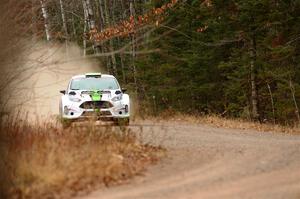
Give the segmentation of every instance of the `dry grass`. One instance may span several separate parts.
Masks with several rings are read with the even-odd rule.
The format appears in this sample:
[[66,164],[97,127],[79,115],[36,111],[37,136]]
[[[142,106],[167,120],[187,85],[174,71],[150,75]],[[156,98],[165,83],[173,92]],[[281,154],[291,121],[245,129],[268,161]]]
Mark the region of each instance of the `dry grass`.
[[300,133],[300,129],[298,127],[292,126],[284,126],[276,124],[267,123],[263,123],[247,121],[242,119],[235,119],[225,118],[218,116],[204,116],[206,117],[202,117],[198,118],[198,119],[200,123],[209,124],[219,127],[228,128],[239,129],[243,129],[243,130],[247,129],[251,130],[251,129],[263,132],[270,132],[291,133]]
[[141,173],[147,165],[154,163],[162,157],[165,153],[163,148],[140,144],[137,134],[126,128],[89,126],[80,128],[66,130],[62,130],[51,124],[35,125],[31,125],[25,122],[21,124],[17,122],[10,122],[1,126],[0,141],[0,153],[1,157],[0,166],[1,173],[0,177],[1,185],[0,189],[1,193],[0,198],[53,198],[57,196],[60,198],[69,198],[73,195],[95,189],[102,185],[109,186],[115,184],[121,183],[130,178]]
[[171,112],[168,111],[164,112],[160,115],[158,117],[152,118],[152,120],[163,121],[161,120],[168,121],[185,122],[199,124],[204,124],[213,126],[218,127],[235,129],[250,130],[256,130],[262,132],[272,132],[289,133],[293,133],[300,134],[300,128],[296,126],[286,126],[275,124],[254,122],[236,118],[227,118],[215,115],[209,115],[203,116],[195,115],[181,114],[183,113]]

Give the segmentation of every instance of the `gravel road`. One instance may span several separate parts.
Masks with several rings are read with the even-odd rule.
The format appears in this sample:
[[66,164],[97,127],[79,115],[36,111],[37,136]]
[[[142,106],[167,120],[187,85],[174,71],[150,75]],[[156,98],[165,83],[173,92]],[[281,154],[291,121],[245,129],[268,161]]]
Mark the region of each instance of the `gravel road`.
[[[155,199],[164,198],[168,199],[231,198],[270,198],[274,199],[281,198],[287,199],[294,198],[300,199],[300,135],[260,132],[248,130],[241,130],[217,128],[205,125],[201,125],[171,122],[172,123],[154,124],[150,122],[135,124],[143,128],[142,136],[145,142],[151,142],[155,144],[160,144],[168,149],[168,157],[149,169],[144,176],[137,177],[124,185],[106,188],[96,191],[80,199]],[[132,126],[131,129],[136,129],[141,128]]]

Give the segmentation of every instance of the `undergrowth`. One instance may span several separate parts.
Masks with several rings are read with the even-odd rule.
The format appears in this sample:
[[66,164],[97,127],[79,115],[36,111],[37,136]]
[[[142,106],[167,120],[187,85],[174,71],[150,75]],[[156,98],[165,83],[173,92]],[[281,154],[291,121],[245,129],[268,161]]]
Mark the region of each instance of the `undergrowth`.
[[142,173],[146,166],[156,162],[165,155],[165,150],[160,147],[156,147],[141,143],[138,138],[138,134],[143,132],[134,132],[128,128],[122,127],[123,128],[107,126],[106,127],[91,125],[64,130],[53,124],[45,123],[41,125],[33,125],[26,122],[21,122],[16,120],[3,123],[0,127],[0,156],[1,154],[0,167],[1,172],[0,177],[1,186],[0,189],[0,198],[54,198],[58,196],[61,198],[69,198],[72,196],[92,190],[102,185],[108,186],[121,183],[134,176]]

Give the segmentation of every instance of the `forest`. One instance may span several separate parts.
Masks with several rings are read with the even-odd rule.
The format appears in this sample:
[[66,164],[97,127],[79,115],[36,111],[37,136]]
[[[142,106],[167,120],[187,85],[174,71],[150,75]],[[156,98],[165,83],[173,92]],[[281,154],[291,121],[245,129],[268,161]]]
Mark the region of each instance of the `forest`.
[[[223,1],[217,0],[76,0],[23,0],[4,5],[19,11],[10,17],[19,28],[10,33],[10,39],[15,34],[22,34],[22,37],[66,44],[66,51],[69,43],[75,43],[81,47],[83,57],[98,59],[107,72],[116,76],[124,87],[128,88],[130,93],[136,98],[135,103],[138,103],[142,113],[156,115],[166,111],[171,114],[176,112],[199,115],[215,114],[223,117],[236,118],[242,118],[248,120],[289,125],[300,124],[300,118],[299,108],[300,96],[300,0],[227,0]],[[2,40],[4,46],[15,40]],[[1,24],[1,34],[5,34],[5,25]],[[9,9],[3,5],[1,9]]]

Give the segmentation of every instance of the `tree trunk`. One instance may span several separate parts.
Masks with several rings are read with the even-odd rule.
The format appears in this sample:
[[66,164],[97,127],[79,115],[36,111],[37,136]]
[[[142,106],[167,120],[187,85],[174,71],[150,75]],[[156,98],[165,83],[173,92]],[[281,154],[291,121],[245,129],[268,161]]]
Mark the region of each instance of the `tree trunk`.
[[91,5],[90,0],[84,0],[85,4],[86,4],[86,8],[88,15],[88,21],[89,29],[92,30],[96,28],[95,23],[94,17],[94,13]]
[[101,24],[101,30],[104,29],[106,21],[105,23],[105,20],[104,13],[102,5],[102,0],[99,0],[99,6],[101,19],[102,23]]
[[273,119],[273,124],[276,124],[275,109],[274,104],[274,100],[272,91],[270,86],[268,82],[267,85],[270,97],[272,109]]
[[[108,28],[111,24],[109,12],[109,10],[106,0],[104,0],[105,19],[106,28],[107,26]],[[117,75],[117,65],[116,58],[114,53],[111,53],[111,57],[112,71],[113,75]],[[114,44],[113,39],[110,39],[109,42],[109,46],[108,48],[110,52],[113,52],[114,50]]]
[[[89,31],[94,30],[96,29],[94,17],[94,13],[91,5],[90,0],[83,0],[82,3],[83,1],[83,6],[85,14],[85,17],[87,20],[88,29]],[[93,45],[94,51],[97,55],[100,51],[99,50],[98,43],[95,41],[93,41]]]
[[[106,3],[105,1],[103,4],[103,0],[99,0],[100,19],[101,23],[100,24],[101,30],[102,30],[107,26],[106,21],[104,10]],[[110,73],[111,70],[111,66],[110,59],[107,55],[106,60],[106,68],[108,73]],[[108,52],[107,47],[102,41],[101,44],[102,48],[101,49],[102,53]]]
[[69,36],[68,32],[66,19],[65,14],[64,6],[63,4],[63,0],[60,0],[59,3],[60,3],[61,15],[62,19],[63,27],[65,34],[65,40],[66,50],[66,54],[67,58],[69,57],[69,53],[68,46]]
[[83,56],[85,57],[87,53],[86,54],[87,42],[86,35],[87,35],[88,19],[88,14],[86,6],[86,4],[83,0],[83,4],[84,18],[84,30],[83,45]]
[[[121,53],[120,56],[120,60],[122,75],[124,85],[125,84],[127,83],[125,70],[124,61],[125,59],[126,61],[126,57],[123,56],[125,55]],[[120,4],[121,4],[120,6],[122,11],[125,10],[125,6],[123,0],[121,0]],[[121,19],[124,20],[126,16],[125,17],[125,12],[123,12],[122,16],[121,14]],[[120,43],[120,38],[118,38],[118,43]]]
[[289,85],[291,92],[295,108],[295,113],[298,121],[298,125],[300,125],[300,119],[299,110],[295,95],[295,89],[291,79],[291,77],[289,77]]
[[[107,18],[105,17],[108,17],[106,11],[107,6],[106,1],[107,0],[99,0],[100,15],[101,17],[102,24],[102,28],[104,29],[108,26],[107,22]],[[106,64],[107,72],[110,73],[111,71],[111,61],[109,56],[107,56],[106,59]],[[102,46],[103,52],[108,52],[109,50],[107,46],[108,45],[103,44]]]
[[77,34],[76,27],[75,26],[74,15],[72,15],[72,23],[73,35],[74,39],[75,38]]
[[50,29],[48,22],[48,15],[44,0],[40,0],[41,5],[42,13],[44,20],[44,24],[46,36],[47,41],[50,41],[51,40]]
[[[132,33],[132,66],[134,82],[136,94],[137,94],[138,90],[137,83],[137,73],[135,64],[136,54],[135,35],[136,34]],[[130,0],[130,15],[134,17],[135,17],[134,0]]]
[[121,66],[122,73],[123,83],[126,84],[127,83],[126,80],[126,75],[125,71],[124,62],[123,54],[120,54],[120,58]]
[[33,28],[32,33],[32,41],[34,44],[37,38],[38,29],[37,26],[37,22],[36,7],[36,3],[35,5],[36,1],[35,0],[31,0],[31,2],[32,10],[31,8],[32,14],[31,23],[33,27],[32,30]]
[[86,51],[87,47],[87,41],[86,37],[87,31],[87,24],[85,21],[84,26],[84,31],[83,46],[83,56],[85,57],[87,53]]
[[250,56],[250,72],[251,90],[251,99],[252,111],[251,109],[252,114],[252,118],[255,122],[256,121],[259,119],[258,106],[258,98],[256,84],[256,69],[255,65],[256,57],[256,44],[255,37],[254,35],[251,39]]
[[60,0],[61,17],[62,17],[63,28],[65,33],[66,40],[67,42],[69,38],[68,33],[67,25],[66,20],[64,7],[63,2],[63,0]]

